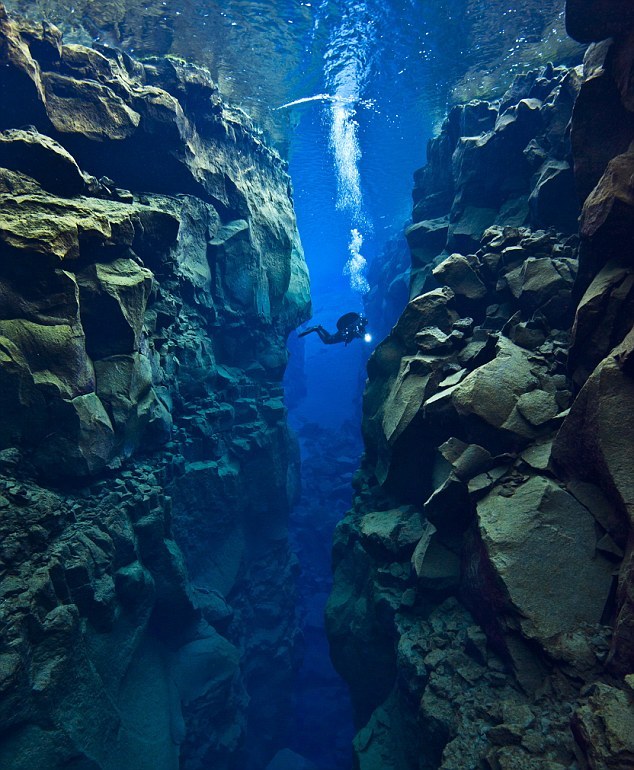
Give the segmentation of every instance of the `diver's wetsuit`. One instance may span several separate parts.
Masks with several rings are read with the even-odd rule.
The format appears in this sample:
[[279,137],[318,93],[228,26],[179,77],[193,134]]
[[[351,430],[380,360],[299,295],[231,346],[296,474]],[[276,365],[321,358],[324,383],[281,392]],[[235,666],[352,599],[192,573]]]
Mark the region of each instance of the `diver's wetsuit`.
[[363,337],[368,321],[363,315],[356,313],[347,313],[337,321],[337,331],[333,334],[329,333],[323,326],[319,325],[311,327],[298,334],[301,337],[313,332],[317,333],[319,337],[324,344],[335,344],[343,342],[347,345],[354,339]]

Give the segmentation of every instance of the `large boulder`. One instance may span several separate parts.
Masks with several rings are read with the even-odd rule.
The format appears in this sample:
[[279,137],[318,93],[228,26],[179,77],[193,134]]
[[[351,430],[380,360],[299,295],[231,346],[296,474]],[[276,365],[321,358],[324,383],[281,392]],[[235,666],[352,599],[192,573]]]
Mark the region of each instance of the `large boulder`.
[[399,508],[366,513],[360,523],[359,528],[359,541],[368,552],[392,557],[396,560],[401,560],[410,556],[423,534],[423,525],[419,511],[412,507],[403,506]]
[[66,260],[73,261],[79,258],[82,246],[89,246],[96,250],[124,250],[131,247],[142,230],[143,207],[134,207],[112,201],[82,198],[69,200],[64,198],[38,195],[20,198],[19,204],[12,196],[4,195],[2,201],[2,217],[0,221],[0,243],[13,253],[21,253],[25,262],[35,265],[53,265]]
[[394,444],[399,437],[417,415],[425,399],[430,380],[435,369],[433,359],[427,359],[423,356],[404,357],[401,362],[401,367],[383,407],[382,427],[387,444]]
[[596,275],[577,306],[572,333],[570,361],[575,380],[581,386],[595,368],[625,337],[634,324],[634,273],[626,256],[609,260]]
[[529,197],[529,203],[532,219],[538,227],[554,227],[561,232],[572,232],[577,228],[580,209],[577,198],[574,176],[570,164],[566,161],[548,160],[539,170],[539,177]]
[[624,770],[634,765],[634,699],[631,691],[623,690],[599,682],[591,691],[574,714],[572,728],[575,737],[588,759],[591,770]]
[[535,429],[523,416],[517,405],[521,396],[536,388],[539,384],[533,373],[530,361],[526,352],[503,337],[498,339],[496,355],[493,360],[474,370],[451,391],[451,401],[456,412],[461,418],[475,417],[485,425],[497,430],[502,439],[507,438],[512,444],[535,437],[536,433]]
[[[172,421],[169,411],[157,396],[156,392],[153,388],[151,365],[147,357],[138,353],[130,355],[119,355],[95,361],[95,391],[108,412],[114,429],[117,433],[120,452],[127,457],[137,450],[143,440],[149,445],[164,443],[169,438]],[[151,425],[152,441],[146,431]]]
[[466,257],[460,254],[452,254],[433,269],[432,273],[439,283],[449,286],[455,294],[470,300],[482,299],[486,295],[487,291],[474,266]]
[[50,427],[64,425],[63,429],[44,436],[34,452],[34,462],[44,475],[50,478],[69,478],[94,476],[103,471],[116,456],[116,444],[113,426],[101,400],[93,392],[67,400],[61,400],[54,404],[50,411]]
[[74,158],[56,141],[34,130],[11,129],[0,133],[0,166],[7,169],[18,170],[38,181],[45,190],[63,196],[81,195],[86,189],[87,183]]
[[85,394],[94,389],[94,373],[92,363],[86,353],[85,338],[81,326],[68,323],[46,325],[20,319],[0,321],[0,336],[11,342],[19,351],[19,356],[12,358],[19,369],[18,377],[28,377],[41,392],[53,400],[57,397],[70,398]]
[[565,650],[565,637],[586,624],[595,624],[600,621],[610,592],[612,567],[610,563],[596,556],[594,521],[591,515],[574,497],[547,477],[534,476],[512,491],[496,488],[477,504],[477,522],[487,559],[516,613],[523,633],[527,637],[538,641],[547,649],[557,655],[561,645]]
[[529,257],[517,268],[506,273],[504,278],[511,292],[524,312],[529,315],[539,310],[553,326],[567,326],[571,313],[571,293],[576,273],[576,261],[571,260]]
[[613,526],[601,522],[627,551],[619,575],[618,608],[611,650],[612,665],[619,670],[629,671],[634,660],[634,646],[632,642],[632,629],[634,625],[634,602],[631,589],[633,578],[631,545],[627,542],[634,520],[634,491],[632,467],[631,437],[633,433],[634,383],[631,374],[632,359],[634,347],[634,332],[631,332],[622,344],[600,363],[584,385],[558,435],[554,447],[554,456],[565,474],[572,478],[577,478],[597,484],[608,495],[616,522]]
[[83,325],[85,330],[87,350],[93,359],[105,358],[113,355],[135,353],[139,348],[146,309],[153,282],[152,273],[133,260],[120,258],[110,263],[97,263],[83,270],[77,277],[79,287]]
[[406,228],[405,233],[412,257],[412,265],[413,269],[429,264],[444,249],[447,239],[449,224],[446,218],[427,220],[416,222]]
[[458,317],[452,306],[452,301],[455,295],[449,287],[445,287],[430,291],[416,297],[410,301],[394,328],[392,336],[405,345],[410,345],[416,334],[427,327],[436,327],[446,333],[450,332],[453,323]]
[[222,705],[233,680],[239,669],[239,651],[226,639],[211,629],[208,629],[204,637],[188,643],[179,648],[172,659],[171,676],[183,703],[190,703],[208,692],[215,699],[218,712],[222,713]]
[[[605,41],[587,50],[584,62],[584,79],[574,107],[570,136],[573,155],[575,180],[580,202],[584,201],[597,184],[612,159],[619,155],[627,152],[634,133],[634,114],[624,106],[613,73],[613,63],[619,47],[612,41]],[[610,120],[604,119],[609,114]]]
[[[580,232],[584,239],[584,249],[580,256],[580,268],[581,288],[585,288],[609,260],[623,260],[623,253],[628,254],[634,244],[634,228],[632,224],[632,213],[634,209],[634,199],[629,182],[634,169],[634,153],[627,152],[612,158],[584,204]],[[634,136],[634,126],[630,135]]]
[[596,483],[606,491],[621,515],[634,522],[634,482],[631,472],[630,440],[634,426],[634,379],[622,368],[631,359],[634,342],[634,332],[631,332],[623,343],[599,364],[587,381],[576,399],[557,436],[553,450],[555,458],[568,475]]

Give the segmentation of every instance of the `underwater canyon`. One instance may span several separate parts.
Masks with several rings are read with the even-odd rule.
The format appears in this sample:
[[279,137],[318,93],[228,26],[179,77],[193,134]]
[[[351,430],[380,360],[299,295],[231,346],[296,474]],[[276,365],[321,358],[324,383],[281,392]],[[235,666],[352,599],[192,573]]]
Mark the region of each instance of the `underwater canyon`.
[[[453,66],[437,69],[436,102],[407,104],[396,86],[383,103],[364,94],[358,54],[333,61],[328,90],[302,100],[289,77],[302,67],[288,31],[251,54],[227,33],[203,41],[204,6],[107,4],[66,7],[16,2],[0,10],[0,765],[9,770],[629,770],[634,767],[634,43],[634,15],[627,0],[566,0],[564,37],[559,3],[518,3],[508,35],[535,28],[505,60],[508,39],[485,37],[495,15],[460,0],[439,4],[419,23],[445,45]],[[414,174],[412,207],[402,218],[401,187],[410,188],[407,152],[391,165],[356,142],[373,137],[360,112],[412,109],[399,129],[405,142],[429,137],[426,161]],[[311,209],[323,209],[320,172],[297,177],[301,121],[291,109],[324,102],[332,123],[314,121],[301,142],[333,143],[337,206],[328,243]],[[338,24],[337,52],[360,43],[349,18],[373,14],[371,3],[276,6],[288,29],[316,17],[309,56],[314,58],[328,18]],[[329,324],[355,301],[367,313],[374,347],[305,345],[295,332],[311,319]],[[226,3],[228,23],[235,28],[258,4]],[[345,265],[314,262],[314,247],[345,253]],[[372,200],[357,178],[375,174]],[[404,8],[394,2],[385,18],[399,21]]]

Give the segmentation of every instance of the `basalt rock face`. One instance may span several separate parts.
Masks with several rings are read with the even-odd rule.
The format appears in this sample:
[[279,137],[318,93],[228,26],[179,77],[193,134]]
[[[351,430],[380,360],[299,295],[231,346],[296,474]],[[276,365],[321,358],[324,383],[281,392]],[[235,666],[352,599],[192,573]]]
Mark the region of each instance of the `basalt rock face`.
[[[583,190],[591,188],[586,198],[581,219],[580,280],[576,292],[579,299],[572,331],[570,362],[572,378],[580,390],[554,445],[554,455],[568,484],[590,484],[600,488],[608,502],[603,526],[623,556],[618,573],[612,635],[608,664],[616,681],[596,687],[584,700],[574,717],[573,728],[592,768],[615,767],[634,763],[634,747],[631,737],[619,743],[618,730],[634,720],[634,703],[626,685],[634,668],[634,574],[633,570],[634,514],[632,488],[634,465],[632,411],[634,388],[632,360],[634,340],[634,266],[631,255],[634,241],[634,201],[631,188],[634,103],[631,98],[631,84],[634,73],[634,19],[631,12],[616,1],[593,5],[594,40],[610,34],[614,39],[590,45],[584,62],[585,80],[574,112],[572,130],[575,164]],[[624,115],[623,133],[616,141],[613,130],[606,131],[602,105],[613,103],[615,116]],[[566,19],[572,34],[582,23],[583,5],[571,2]],[[595,720],[604,712],[610,715],[599,728]],[[614,20],[621,19],[621,26],[615,29]]]
[[528,226],[534,229],[554,227],[559,233],[576,231],[579,209],[575,195],[567,128],[573,104],[579,91],[581,74],[578,69],[548,67],[518,76],[502,99],[494,102],[476,101],[454,107],[449,114],[439,135],[428,143],[428,164],[415,173],[413,223],[406,231],[412,257],[413,291],[420,294],[434,258],[445,249],[466,253],[477,250],[482,233],[489,226]]
[[401,233],[387,242],[381,254],[371,261],[367,276],[370,290],[364,297],[364,307],[373,336],[378,340],[386,336],[402,312],[409,298],[410,275],[410,261],[409,250],[405,239]]
[[[407,245],[395,237],[370,267],[368,278],[371,290],[364,300],[372,328],[387,334],[409,300],[440,283],[431,276],[432,269],[449,253],[477,251],[483,231],[490,226],[527,227],[534,230],[552,228],[567,235],[576,231],[580,209],[575,192],[568,124],[581,81],[581,69],[549,66],[519,76],[500,100],[474,101],[454,107],[447,117],[438,136],[428,142],[428,165],[415,172],[414,205],[411,221],[405,229]],[[484,298],[483,288],[471,287],[472,294],[471,299]]]
[[[326,613],[333,661],[350,686],[358,723],[355,750],[357,768],[533,770],[603,770],[634,766],[632,667],[632,427],[632,306],[630,245],[634,218],[629,184],[630,140],[614,142],[602,106],[619,94],[621,111],[628,112],[628,84],[631,79],[631,38],[625,35],[589,50],[583,71],[551,69],[516,82],[499,106],[472,103],[455,109],[430,148],[428,166],[416,175],[414,223],[408,232],[413,266],[411,299],[396,325],[370,358],[364,405],[365,456],[355,482],[355,505],[336,530],[334,549],[335,584]],[[586,199],[577,233],[575,187]],[[573,105],[571,156],[567,127]]]
[[263,144],[245,116],[224,106],[206,72],[179,62],[158,60],[142,65],[116,51],[64,45],[56,28],[10,18],[0,7],[0,409],[0,583],[3,599],[0,650],[0,766],[15,768],[147,768],[262,768],[276,749],[295,659],[294,562],[287,543],[286,518],[296,485],[296,449],[288,431],[280,381],[286,364],[285,337],[308,313],[308,284],[283,162]]

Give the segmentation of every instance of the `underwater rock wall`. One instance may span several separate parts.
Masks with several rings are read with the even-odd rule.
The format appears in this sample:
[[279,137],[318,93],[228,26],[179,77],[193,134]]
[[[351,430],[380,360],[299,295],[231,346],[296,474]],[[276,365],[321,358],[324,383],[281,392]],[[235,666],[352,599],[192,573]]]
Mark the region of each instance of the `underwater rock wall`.
[[[634,659],[632,645],[632,487],[634,455],[632,359],[634,210],[631,196],[632,36],[624,28],[616,39],[591,46],[582,69],[551,68],[517,79],[500,103],[474,102],[455,108],[429,149],[427,166],[416,174],[414,224],[406,231],[412,254],[411,299],[400,318],[370,359],[364,405],[365,456],[356,478],[354,506],[337,528],[333,553],[335,583],[326,614],[333,661],[350,686],[359,730],[354,742],[356,768],[407,770],[565,770],[634,767]],[[612,14],[623,3],[569,3],[568,18],[597,11],[594,40],[614,31]],[[584,202],[578,234],[576,190]]]
[[0,584],[3,599],[0,650],[0,766],[13,768],[172,769],[264,767],[279,738],[296,660],[292,557],[285,524],[297,486],[297,450],[287,428],[281,381],[286,363],[286,335],[309,315],[308,281],[283,162],[264,145],[246,116],[225,106],[205,71],[173,59],[156,59],[142,64],[113,49],[64,45],[54,26],[12,18],[0,7]]
[[369,326],[375,339],[382,339],[387,335],[402,312],[409,298],[410,276],[410,256],[407,242],[402,234],[388,240],[380,254],[370,262],[367,278],[370,289],[363,299],[364,309],[369,321]]
[[569,233],[576,232],[579,207],[576,200],[567,127],[573,105],[579,90],[581,76],[578,70],[550,66],[518,76],[499,102],[475,101],[454,107],[447,116],[439,136],[429,141],[427,165],[414,174],[412,225],[406,230],[412,261],[412,293],[420,293],[439,253],[444,250],[468,254],[478,250],[483,232],[492,225],[541,229],[555,228],[558,232]]

